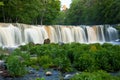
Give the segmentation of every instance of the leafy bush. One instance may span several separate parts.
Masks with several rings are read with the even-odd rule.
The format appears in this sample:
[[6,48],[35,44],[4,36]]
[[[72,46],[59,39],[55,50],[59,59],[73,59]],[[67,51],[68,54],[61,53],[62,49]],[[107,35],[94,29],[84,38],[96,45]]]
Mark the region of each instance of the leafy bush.
[[74,67],[81,71],[88,71],[95,70],[95,61],[93,57],[89,54],[85,53],[86,54],[82,54],[79,58],[74,61]]
[[109,51],[110,50],[102,49],[104,50],[100,50],[96,52],[95,57],[96,63],[99,68],[100,69],[110,72],[112,72],[120,70],[120,62],[119,64],[120,60],[120,54],[116,51],[112,51],[113,49]]
[[24,63],[26,66],[37,65],[38,65],[37,57],[32,57],[28,60],[24,61]]
[[37,78],[34,80],[46,80],[43,78]]
[[119,78],[118,77],[114,77],[107,73],[103,71],[98,71],[96,72],[91,72],[93,73],[87,72],[83,72],[79,74],[77,74],[72,78],[69,80],[119,80]]
[[[29,50],[27,50],[27,53],[24,53],[19,50],[19,49],[14,51],[12,55],[18,55],[22,57],[25,61],[24,61],[27,66],[35,65],[36,67],[39,64],[41,67],[48,68],[51,66],[55,66],[60,68],[65,71],[70,71],[75,68],[76,69],[82,71],[89,71],[100,70],[104,70],[110,72],[119,71],[120,69],[120,45],[113,45],[109,43],[99,44],[100,43],[92,44],[86,44],[72,43],[70,44],[62,44],[64,45],[56,44],[50,44],[38,45],[28,44],[29,48]],[[30,55],[34,55],[33,54],[37,55],[37,60],[32,59],[31,60]]]
[[120,53],[116,52],[112,52],[112,50],[110,54],[108,55],[111,55],[107,58],[109,58],[109,63],[111,66],[111,71],[119,71],[120,69]]
[[27,43],[29,44],[23,45],[22,45],[19,47],[21,51],[29,51],[29,49],[31,49],[35,44],[31,42]]
[[96,63],[100,70],[101,69],[106,71],[110,71],[111,66],[109,60],[109,54],[107,50],[100,50],[102,51],[97,51],[95,55],[95,57]]
[[6,61],[7,67],[8,72],[9,70],[10,75],[14,77],[17,76],[24,76],[22,75],[26,74],[25,66],[21,60],[21,57],[20,56],[16,56],[12,55],[8,57]]
[[15,55],[20,56],[25,60],[29,60],[30,58],[30,54],[25,52],[24,54],[21,50],[20,52],[20,49],[16,49],[16,51],[15,49],[13,53],[11,53],[11,55]]
[[[69,59],[66,57],[62,57],[61,60],[59,60],[59,67],[62,72],[69,72],[72,71],[72,66]],[[60,59],[60,58],[59,59]]]
[[49,68],[52,64],[53,66],[52,58],[50,56],[46,55],[39,57],[38,58],[38,64],[44,68]]

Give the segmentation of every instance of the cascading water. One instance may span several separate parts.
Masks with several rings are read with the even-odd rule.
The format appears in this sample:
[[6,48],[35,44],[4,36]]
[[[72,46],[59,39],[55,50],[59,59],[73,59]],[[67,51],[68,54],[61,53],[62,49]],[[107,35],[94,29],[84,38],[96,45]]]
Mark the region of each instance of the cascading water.
[[116,29],[110,26],[105,27],[101,25],[93,26],[94,27],[88,26],[63,26],[59,25],[55,26],[44,26],[36,25],[38,26],[33,25],[17,24],[19,23],[15,24],[6,24],[0,23],[0,46],[8,46],[8,47],[20,45],[23,43],[28,44],[26,43],[32,42],[36,44],[43,44],[45,39],[50,39],[51,43],[56,43],[60,42],[67,43],[75,42],[82,43],[90,43],[99,42],[114,41],[118,39],[118,33]]
[[72,30],[72,34],[74,41],[74,42],[83,43],[87,42],[86,39],[85,31],[80,27],[79,26],[77,27],[73,27]]
[[88,27],[86,27],[88,38],[88,42],[91,43],[98,42],[97,37],[97,35],[93,27],[86,26]]
[[110,41],[114,41],[118,39],[118,33],[116,29],[111,26],[110,25],[107,29],[108,35]]
[[99,38],[97,38],[99,42],[105,42],[105,38],[104,31],[104,26],[101,25],[95,28],[97,28],[97,37]]
[[63,26],[65,27],[61,27],[62,42],[65,43],[69,43],[73,42],[73,39],[71,29],[69,27]]
[[27,28],[24,30],[25,36],[24,34],[25,38],[25,43],[34,42],[32,43],[39,44],[43,44],[45,38],[46,40],[48,38],[47,33],[44,27],[43,25],[43,27],[39,26],[38,27],[34,26],[31,26],[31,28]]
[[18,45],[22,43],[22,41],[21,37],[22,39],[21,35],[20,30],[16,27],[10,24],[11,25],[8,25],[4,27],[1,27],[0,25],[0,46],[13,46]]

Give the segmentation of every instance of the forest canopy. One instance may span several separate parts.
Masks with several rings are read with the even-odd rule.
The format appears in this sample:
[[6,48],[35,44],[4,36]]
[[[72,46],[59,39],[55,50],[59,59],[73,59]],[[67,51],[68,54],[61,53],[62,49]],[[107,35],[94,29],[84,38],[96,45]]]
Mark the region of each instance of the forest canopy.
[[120,0],[72,0],[72,2],[69,9],[63,10],[65,11],[60,11],[60,0],[0,0],[0,22],[8,22],[15,23],[15,22],[31,24],[52,25],[86,25],[103,24],[119,24],[120,22]]
[[88,25],[93,24],[116,24],[120,23],[120,0],[71,0],[73,1],[70,8],[67,12],[66,14],[65,24],[77,25],[82,24],[90,24]]
[[60,1],[58,0],[0,0],[0,5],[2,5],[3,2],[5,4],[3,5],[5,6],[0,6],[0,22],[17,22],[21,23],[36,24],[34,23],[39,24],[51,24],[54,19],[55,19],[57,15],[60,10]]

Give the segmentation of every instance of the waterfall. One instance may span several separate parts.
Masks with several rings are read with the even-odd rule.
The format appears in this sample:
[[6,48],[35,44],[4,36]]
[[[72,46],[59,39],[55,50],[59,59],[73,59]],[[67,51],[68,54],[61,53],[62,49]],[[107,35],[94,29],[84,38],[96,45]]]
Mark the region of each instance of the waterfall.
[[85,31],[82,29],[84,28],[82,28],[78,26],[79,27],[73,27],[72,30],[72,34],[74,35],[72,35],[75,42],[81,43],[88,42],[86,40]]
[[105,26],[101,25],[97,27],[97,33],[98,41],[101,42],[105,42],[105,38],[104,31],[104,27]]
[[98,42],[97,37],[97,35],[93,27],[91,27],[87,26],[86,28],[88,37],[88,41],[89,43],[93,43]]
[[108,37],[109,37],[109,41],[114,41],[118,39],[118,33],[116,29],[111,26],[110,25],[107,29]]
[[67,43],[75,42],[80,43],[95,43],[99,42],[114,41],[118,39],[118,33],[116,29],[114,27],[110,26],[106,25],[108,26],[99,25],[93,26],[63,26],[59,25],[49,26],[42,25],[44,26],[38,25],[34,25],[18,24],[10,24],[0,23],[0,46],[5,46],[10,47],[20,45],[24,43],[26,44],[30,42],[32,42],[36,44],[43,44],[45,39],[47,39],[49,38],[51,43],[56,43],[60,42]]
[[21,33],[19,29],[16,27],[10,24],[11,25],[8,25],[4,27],[0,26],[0,46],[9,46],[7,47],[18,45],[22,43],[22,38],[21,40],[22,36],[21,38]]
[[30,28],[26,28],[24,31],[25,35],[24,33],[25,37],[25,43],[27,43],[32,42],[36,44],[43,44],[44,40],[48,38],[47,32],[46,31],[44,27],[45,26],[37,26],[39,27],[35,26],[31,26]]

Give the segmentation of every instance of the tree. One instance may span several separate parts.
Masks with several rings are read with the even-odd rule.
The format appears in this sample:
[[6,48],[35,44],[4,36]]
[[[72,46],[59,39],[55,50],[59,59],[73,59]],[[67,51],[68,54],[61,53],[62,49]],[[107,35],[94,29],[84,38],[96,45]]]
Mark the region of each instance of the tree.
[[[0,0],[1,1],[5,4],[4,5],[0,11],[3,13],[0,13],[0,20],[2,22],[18,22],[23,23],[36,24],[34,23],[39,24],[43,24],[41,23],[48,24],[52,24],[52,20],[56,17],[60,10],[60,1],[58,0]],[[4,13],[4,16],[2,15],[1,14]]]
[[5,4],[2,2],[0,2],[0,6],[3,6]]
[[52,21],[57,17],[58,13],[59,15],[60,7],[60,1],[58,0],[41,0],[41,3],[42,1],[40,12],[39,10],[40,13],[38,17],[38,21],[40,21],[40,24],[45,24],[49,25],[55,22]]
[[65,23],[64,19],[65,21],[67,11],[60,11],[57,17],[54,19],[53,24],[64,25],[65,24],[64,21]]
[[70,9],[69,9],[66,17],[67,17],[65,21],[68,24],[78,25],[81,24],[115,24],[120,23],[120,1],[118,0],[71,0],[73,1],[71,5]]

